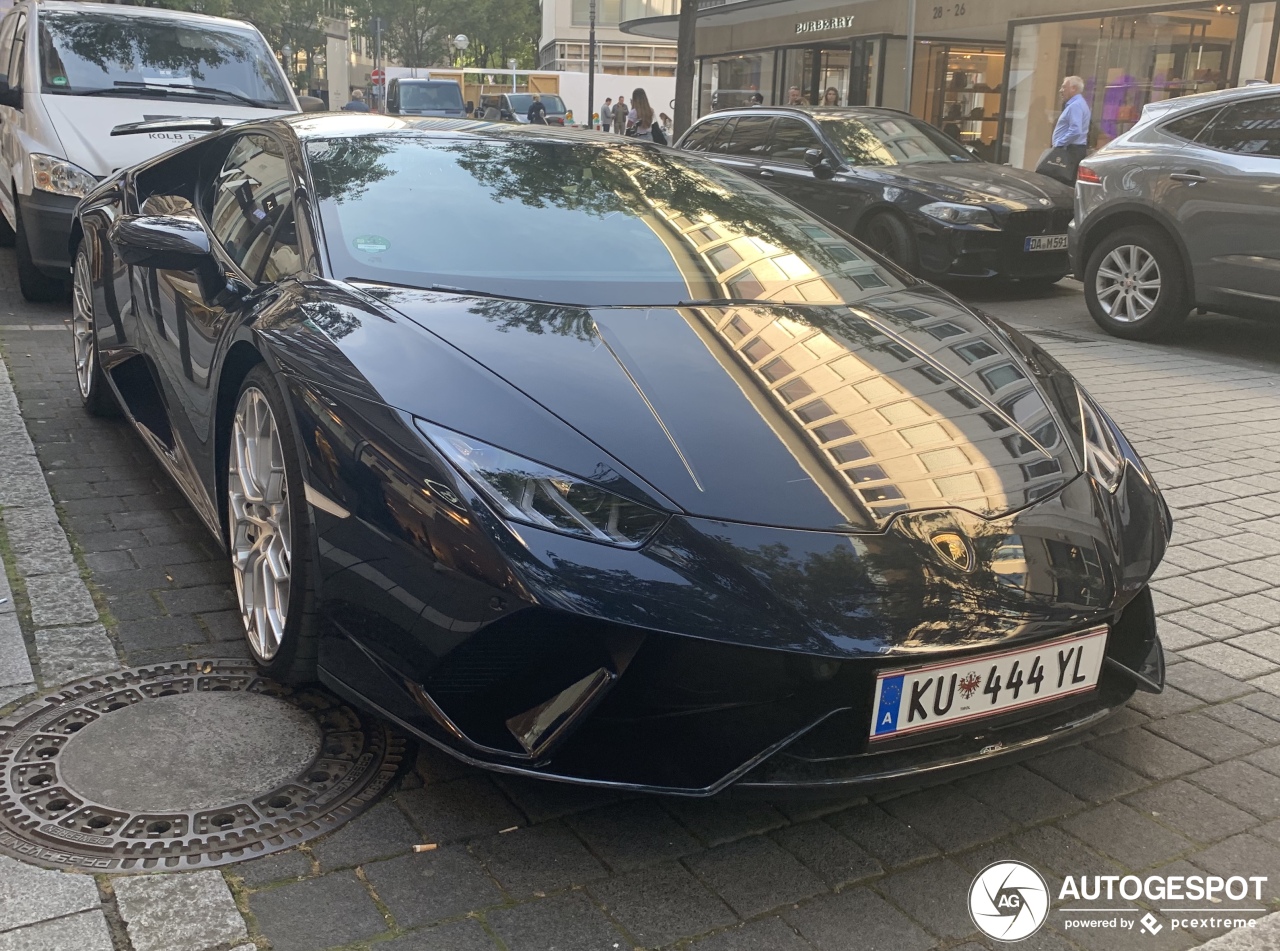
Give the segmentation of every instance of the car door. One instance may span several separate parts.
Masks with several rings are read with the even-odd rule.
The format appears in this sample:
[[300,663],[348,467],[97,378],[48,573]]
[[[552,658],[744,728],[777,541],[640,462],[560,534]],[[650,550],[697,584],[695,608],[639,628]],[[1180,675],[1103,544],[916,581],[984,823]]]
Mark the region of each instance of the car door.
[[1187,198],[1180,203],[1179,223],[1196,264],[1197,293],[1201,302],[1251,310],[1280,303],[1280,94],[1229,103],[1213,119],[1194,144],[1183,151],[1177,169],[1170,174],[1171,188],[1182,189]]
[[768,148],[770,128],[773,122],[773,116],[740,116],[717,138],[709,153],[718,163],[755,178]]
[[760,164],[758,174],[763,184],[821,217],[838,222],[842,213],[849,210],[846,202],[842,208],[839,200],[839,186],[833,184],[831,170],[813,170],[806,162],[807,151],[817,149],[831,161],[835,161],[832,153],[809,122],[798,116],[781,116],[775,122],[766,154]]
[[271,284],[301,270],[301,257],[293,205],[294,179],[282,144],[271,135],[255,132],[236,137],[212,182],[207,182],[200,210],[176,196],[150,196],[143,201],[143,214],[203,214],[215,245],[214,257],[245,293],[225,293],[209,298],[209,284],[192,271],[136,268],[134,295],[146,315],[147,347],[159,369],[174,432],[193,458],[205,458],[213,453],[211,437],[215,394],[213,374],[220,343],[228,330],[265,303]]

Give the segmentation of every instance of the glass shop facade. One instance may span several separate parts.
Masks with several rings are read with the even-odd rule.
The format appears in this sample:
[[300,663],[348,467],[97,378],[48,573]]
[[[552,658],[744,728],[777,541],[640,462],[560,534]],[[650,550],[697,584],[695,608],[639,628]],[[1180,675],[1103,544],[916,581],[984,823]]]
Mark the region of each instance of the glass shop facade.
[[[901,0],[863,0],[832,9],[820,0],[731,0],[711,7],[704,1],[699,14],[697,114],[749,104],[755,92],[768,104],[785,104],[798,97],[806,104],[872,105],[905,108],[992,160],[1032,168],[1046,148],[1062,103],[1058,92],[1063,76],[1081,75],[1093,117],[1089,146],[1099,147],[1131,126],[1148,102],[1262,80],[1280,82],[1277,48],[1280,32],[1277,0],[1228,4],[1189,3],[1110,7],[1095,0],[970,0],[940,4],[918,0],[914,42],[908,50],[907,4]],[[673,29],[674,23],[657,19],[623,25],[629,31]],[[911,56],[909,91],[907,62]]]

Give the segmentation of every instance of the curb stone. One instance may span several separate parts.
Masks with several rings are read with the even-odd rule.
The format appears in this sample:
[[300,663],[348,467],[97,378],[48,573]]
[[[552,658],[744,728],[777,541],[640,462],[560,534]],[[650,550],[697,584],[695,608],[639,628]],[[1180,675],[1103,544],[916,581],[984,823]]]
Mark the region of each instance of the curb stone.
[[[94,674],[122,668],[119,655],[103,626],[90,591],[78,568],[20,409],[5,360],[0,356],[0,512],[16,572],[27,594],[38,675],[34,670],[4,567],[0,564],[0,661],[0,705]],[[0,863],[10,863],[8,876],[0,875],[0,906],[24,907],[35,914],[6,926],[0,909],[0,933],[0,951],[63,951],[72,947],[89,951],[112,951],[112,940],[91,878],[47,871],[4,858]],[[224,878],[217,871],[148,876],[116,882],[117,893],[123,892],[127,932],[134,951],[166,948],[173,933],[172,900],[188,907],[183,916],[183,951],[202,951],[248,940],[246,927]],[[49,907],[49,892],[71,889],[81,893],[80,907],[74,909]]]
[[1238,928],[1199,946],[1199,951],[1280,951],[1280,913],[1276,913],[1257,920],[1253,926]]
[[[115,649],[100,622],[91,594],[77,570],[48,574],[27,574],[24,567],[41,567],[39,554],[46,551],[69,560],[71,547],[59,520],[33,444],[22,417],[6,364],[0,359],[0,431],[5,431],[5,451],[0,458],[0,513],[13,546],[16,569],[26,585],[38,658],[46,648],[58,659],[50,670],[41,670],[38,682],[46,690],[85,674],[121,667]],[[37,681],[28,658],[24,670],[17,652],[27,653],[19,627],[0,622],[0,673],[12,668],[13,672],[1,677],[0,704],[31,692]],[[0,608],[0,619],[14,602],[7,582],[0,571],[0,596],[9,598]],[[14,694],[19,685],[28,688]]]

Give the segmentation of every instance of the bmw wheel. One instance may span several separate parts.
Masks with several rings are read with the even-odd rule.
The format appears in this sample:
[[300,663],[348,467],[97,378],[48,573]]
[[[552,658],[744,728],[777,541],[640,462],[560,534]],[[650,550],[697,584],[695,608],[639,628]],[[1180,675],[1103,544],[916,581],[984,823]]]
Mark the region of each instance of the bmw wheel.
[[76,252],[73,270],[73,284],[71,324],[74,362],[78,387],[84,408],[93,416],[118,416],[119,409],[100,365],[94,311],[92,273],[87,243],[82,241]]
[[1182,261],[1177,249],[1165,235],[1151,227],[1137,226],[1122,229],[1104,239],[1095,247],[1088,260],[1083,280],[1086,302],[1094,321],[1111,335],[1131,340],[1149,340],[1174,330],[1187,316],[1189,305]]
[[914,274],[918,271],[918,256],[915,240],[907,223],[894,213],[882,212],[874,215],[866,222],[861,230],[864,243],[905,270]]
[[229,547],[237,597],[250,654],[267,675],[289,682],[304,682],[315,678],[316,640],[310,581],[309,528],[300,471],[283,399],[265,366],[260,364],[247,375],[239,392],[233,416],[228,447],[226,488],[229,522]]

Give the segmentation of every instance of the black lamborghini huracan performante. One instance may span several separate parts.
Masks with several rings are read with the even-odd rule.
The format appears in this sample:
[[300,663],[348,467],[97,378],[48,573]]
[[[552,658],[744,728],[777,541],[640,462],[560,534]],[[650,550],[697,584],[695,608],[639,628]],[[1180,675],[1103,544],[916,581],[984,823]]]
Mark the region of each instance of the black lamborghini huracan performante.
[[1056,361],[1023,336],[910,275],[766,189],[694,155],[590,133],[446,120],[322,114],[226,127],[104,182],[81,204],[74,236],[74,340],[78,386],[90,412],[123,411],[228,552],[251,653],[269,676],[319,681],[457,756],[492,769],[572,782],[702,796],[727,788],[840,790],[945,774],[1025,755],[1089,729],[1138,690],[1160,691],[1164,665],[1147,584],[1166,547],[1172,519],[1149,473],[1117,427]]

